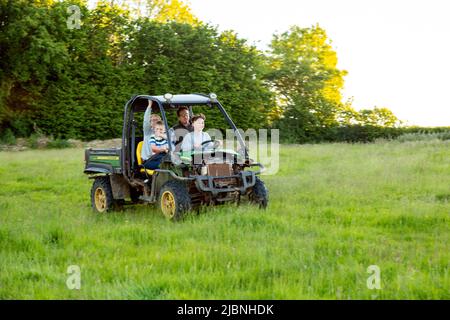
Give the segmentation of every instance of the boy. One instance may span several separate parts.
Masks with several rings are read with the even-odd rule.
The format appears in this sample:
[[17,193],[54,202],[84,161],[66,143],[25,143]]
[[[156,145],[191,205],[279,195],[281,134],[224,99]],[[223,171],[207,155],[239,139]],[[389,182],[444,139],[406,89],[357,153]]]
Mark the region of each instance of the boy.
[[164,123],[161,121],[157,121],[153,127],[154,133],[150,138],[150,141],[149,141],[152,153],[153,154],[148,160],[144,162],[144,168],[152,170],[158,168],[163,157],[165,156],[169,149]]

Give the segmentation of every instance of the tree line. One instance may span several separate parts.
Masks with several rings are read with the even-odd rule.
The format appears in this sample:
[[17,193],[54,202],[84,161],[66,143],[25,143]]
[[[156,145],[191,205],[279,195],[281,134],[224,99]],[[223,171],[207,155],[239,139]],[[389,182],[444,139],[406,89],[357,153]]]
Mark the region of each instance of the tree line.
[[[282,139],[292,142],[306,142],[338,139],[340,131],[355,127],[392,128],[400,123],[391,111],[385,108],[355,111],[349,102],[343,103],[341,93],[346,71],[337,69],[337,57],[324,30],[318,25],[307,28],[293,27],[283,33],[274,35],[268,52],[262,52],[232,31],[219,32],[216,27],[204,23],[192,15],[188,7],[179,0],[128,1],[126,5],[112,1],[99,1],[93,9],[88,8],[87,1],[79,0],[64,1],[42,0],[0,0],[0,130],[19,137],[26,137],[37,131],[56,137],[87,140],[112,138],[121,136],[124,103],[134,94],[151,94],[203,92],[215,92],[239,128],[279,128]],[[74,4],[79,10],[79,25],[73,24]],[[142,8],[146,10],[145,14],[139,13]]]

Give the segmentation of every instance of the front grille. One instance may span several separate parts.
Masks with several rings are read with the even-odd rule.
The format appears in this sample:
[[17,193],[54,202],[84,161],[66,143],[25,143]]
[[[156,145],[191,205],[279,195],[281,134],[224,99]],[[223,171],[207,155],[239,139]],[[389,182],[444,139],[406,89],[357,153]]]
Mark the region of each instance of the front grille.
[[220,176],[228,176],[232,175],[232,168],[230,164],[224,163],[222,164],[208,164],[207,168],[208,170],[208,175],[211,176],[217,177]]
[[[213,164],[208,164],[207,169],[208,167],[208,175],[211,176],[216,177],[225,176],[229,176],[233,175],[232,167],[231,164],[224,163],[220,164],[217,163]],[[236,179],[234,178],[217,178],[216,180],[215,178],[213,183],[215,188],[225,188],[230,187],[234,185],[236,185]]]

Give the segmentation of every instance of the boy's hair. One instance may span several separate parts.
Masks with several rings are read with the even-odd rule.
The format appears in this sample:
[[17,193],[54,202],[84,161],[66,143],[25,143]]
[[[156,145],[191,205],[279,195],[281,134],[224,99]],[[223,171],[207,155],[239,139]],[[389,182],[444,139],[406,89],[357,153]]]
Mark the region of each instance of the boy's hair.
[[192,117],[192,123],[193,123],[199,119],[203,119],[205,122],[206,118],[205,115],[201,113]]
[[177,115],[179,118],[181,111],[185,110],[189,111],[189,108],[186,106],[182,106],[178,108],[177,111]]
[[164,128],[164,124],[163,121],[159,120],[155,123],[155,126],[163,126]]

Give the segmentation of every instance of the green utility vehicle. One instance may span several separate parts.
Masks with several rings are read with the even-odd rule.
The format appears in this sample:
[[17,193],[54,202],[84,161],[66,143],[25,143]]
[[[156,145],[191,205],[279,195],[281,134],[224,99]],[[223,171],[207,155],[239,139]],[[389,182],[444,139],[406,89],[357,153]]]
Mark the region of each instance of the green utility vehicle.
[[[94,210],[101,213],[109,211],[122,205],[133,203],[144,203],[157,204],[167,218],[175,220],[181,219],[186,212],[204,205],[216,205],[228,202],[238,202],[245,199],[264,209],[268,203],[268,191],[263,182],[258,176],[263,169],[262,165],[249,159],[248,151],[241,135],[223,107],[217,99],[216,95],[193,94],[177,95],[166,94],[162,96],[136,95],[125,104],[123,124],[122,141],[121,148],[101,149],[86,149],[85,154],[85,172],[93,182],[91,193],[91,203]],[[237,150],[223,148],[217,140],[204,141],[205,148],[184,152],[176,151],[173,144],[169,143],[169,152],[164,156],[158,169],[153,170],[145,169],[140,156],[144,137],[139,135],[142,122],[139,118],[149,105],[153,106],[151,112],[159,114],[166,128],[166,132],[170,133],[167,117],[181,106],[188,106],[191,116],[197,107],[218,110],[234,134],[237,141]]]

